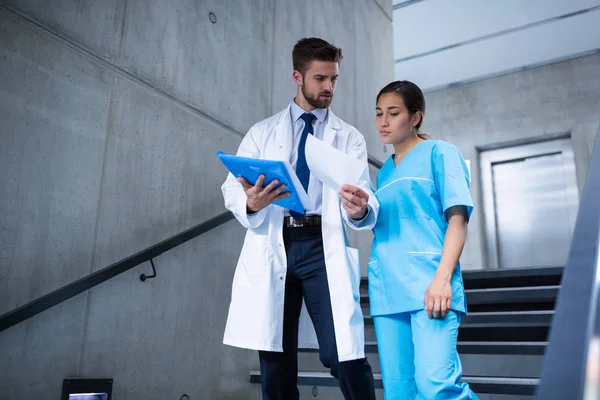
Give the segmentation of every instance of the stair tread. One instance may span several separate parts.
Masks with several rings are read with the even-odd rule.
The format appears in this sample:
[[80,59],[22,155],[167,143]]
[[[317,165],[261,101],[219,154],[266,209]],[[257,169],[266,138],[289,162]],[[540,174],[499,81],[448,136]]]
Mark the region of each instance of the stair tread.
[[[474,278],[479,279],[483,278],[490,279],[501,277],[537,276],[549,276],[547,275],[557,276],[562,275],[564,268],[563,266],[553,266],[549,267],[529,267],[521,268],[499,269],[489,269],[467,270],[463,270],[462,273],[464,279],[470,279]],[[367,277],[362,277],[362,279],[367,279]]]
[[[513,355],[544,355],[548,342],[543,341],[539,342],[509,341],[462,341],[458,340],[457,347],[460,354],[483,354],[488,355],[492,354]],[[365,353],[374,353],[378,352],[377,341],[365,341]],[[315,348],[299,348],[299,352],[304,353],[315,353],[319,350]]]
[[[540,325],[545,326],[550,324],[554,314],[554,310],[533,310],[531,311],[505,311],[473,312],[463,317],[463,319],[459,327],[496,325],[500,326],[521,325],[525,324],[530,325]],[[374,318],[370,315],[364,315],[365,322],[372,324]],[[530,318],[536,319],[538,320],[529,320]],[[486,319],[489,321],[481,321]]]
[[508,292],[529,291],[547,291],[556,290],[560,289],[560,285],[547,285],[543,286],[534,286],[512,287],[491,288],[469,289],[465,290],[467,294],[472,293],[483,293],[481,292],[490,293],[497,293],[495,292],[504,293]]
[[[511,303],[527,301],[532,302],[550,302],[555,300],[561,285],[548,285],[546,286],[503,287],[501,288],[466,289],[467,304],[474,305]],[[360,300],[362,304],[366,304],[370,302],[369,296],[365,293],[360,295]]]
[[475,312],[471,312],[466,315],[466,317],[470,316],[481,315],[554,315],[554,310],[520,310],[518,311],[493,311]]
[[462,273],[464,279],[490,279],[504,277],[540,276],[557,276],[562,275],[564,268],[563,266],[553,266],[551,267],[535,267],[503,269],[491,269],[469,270],[463,270]]
[[[463,375],[463,380],[470,380],[480,382],[487,382],[508,383],[535,385],[539,383],[539,378],[519,377],[498,377],[476,376],[469,376]],[[336,379],[327,371],[298,371],[298,377],[315,377],[331,379]],[[260,376],[260,371],[251,371],[250,374],[254,376]],[[381,373],[373,373],[375,379],[381,379]]]
[[[494,311],[474,312],[470,312],[462,318],[466,318],[470,316],[493,315],[503,316],[522,315],[553,315],[555,310],[522,310],[524,311],[518,310],[520,311]],[[365,318],[373,318],[369,315],[365,315]]]
[[[497,377],[475,376],[463,376],[462,380],[468,382],[474,392],[486,393],[528,395],[533,395],[540,382],[539,378],[519,377]],[[334,387],[338,385],[336,379],[331,376],[329,372],[305,371],[298,371],[298,385],[303,386],[325,386]],[[252,371],[250,374],[250,383],[260,383],[260,371]],[[375,384],[377,388],[382,388],[382,379],[381,374],[374,373]]]
[[[515,347],[519,346],[540,347],[547,346],[548,342],[514,342],[508,341],[504,342],[500,341],[492,341],[488,342],[482,341],[483,342],[475,341],[459,341],[456,343],[460,346],[461,345],[475,345],[479,346],[483,345],[490,346],[515,346]],[[375,345],[378,343],[375,341],[367,341],[364,345]]]
[[540,291],[553,290],[560,289],[560,285],[542,285],[538,286],[533,286],[511,287],[484,288],[472,289],[465,289],[465,293],[479,293],[484,292],[488,293],[503,292],[528,291]]
[[504,341],[506,342],[500,341],[480,342],[474,341],[458,341],[458,345],[476,345],[499,346],[515,346],[515,347],[519,346],[540,347],[544,347],[548,345],[548,342],[530,342]]
[[[475,288],[514,287],[520,287],[538,285],[553,285],[560,284],[564,267],[562,266],[555,266],[551,267],[533,267],[509,269],[492,269],[472,270],[462,271],[463,281],[467,289]],[[361,282],[364,286],[367,282],[367,277],[363,277]]]

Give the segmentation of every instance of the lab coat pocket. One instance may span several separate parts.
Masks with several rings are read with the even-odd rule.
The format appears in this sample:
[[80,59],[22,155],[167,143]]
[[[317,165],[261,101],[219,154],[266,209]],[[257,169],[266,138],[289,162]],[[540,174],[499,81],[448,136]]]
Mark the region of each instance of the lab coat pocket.
[[349,270],[349,275],[351,280],[353,297],[355,302],[360,302],[360,284],[361,272],[359,254],[359,250],[355,248],[347,247],[345,248],[348,262]]
[[238,266],[243,269],[248,279],[248,283],[252,285],[258,282],[265,281],[267,272],[269,268],[268,257],[269,252],[262,237],[257,235],[248,235],[243,246]]

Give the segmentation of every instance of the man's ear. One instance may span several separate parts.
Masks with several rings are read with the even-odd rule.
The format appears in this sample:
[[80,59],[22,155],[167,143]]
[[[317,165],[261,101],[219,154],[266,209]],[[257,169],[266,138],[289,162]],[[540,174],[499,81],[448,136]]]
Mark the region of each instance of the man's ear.
[[302,74],[298,70],[294,70],[293,73],[293,78],[295,82],[298,86],[302,86],[303,82],[303,78]]

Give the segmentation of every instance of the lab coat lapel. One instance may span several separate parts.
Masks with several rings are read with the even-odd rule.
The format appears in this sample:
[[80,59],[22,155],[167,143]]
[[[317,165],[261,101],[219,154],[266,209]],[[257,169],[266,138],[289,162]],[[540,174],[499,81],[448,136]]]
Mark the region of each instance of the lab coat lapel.
[[293,138],[292,126],[290,112],[290,105],[280,115],[279,119],[277,121],[275,137],[276,145],[274,149],[276,153],[273,158],[280,160],[289,162],[292,148]]
[[328,121],[324,131],[324,135],[323,142],[328,145],[333,146],[335,141],[337,130],[339,130],[341,125],[340,126],[339,120],[333,113],[330,109],[329,112]]

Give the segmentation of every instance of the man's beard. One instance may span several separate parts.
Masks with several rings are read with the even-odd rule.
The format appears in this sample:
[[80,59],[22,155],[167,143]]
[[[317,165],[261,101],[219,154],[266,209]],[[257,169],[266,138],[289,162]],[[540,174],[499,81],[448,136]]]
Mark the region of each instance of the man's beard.
[[[318,108],[327,108],[331,105],[333,98],[333,92],[326,91],[322,92],[315,96],[313,96],[305,90],[305,86],[303,84],[301,88],[302,93],[308,104],[309,104],[313,107]],[[328,95],[332,97],[326,98],[320,98],[321,95]]]

